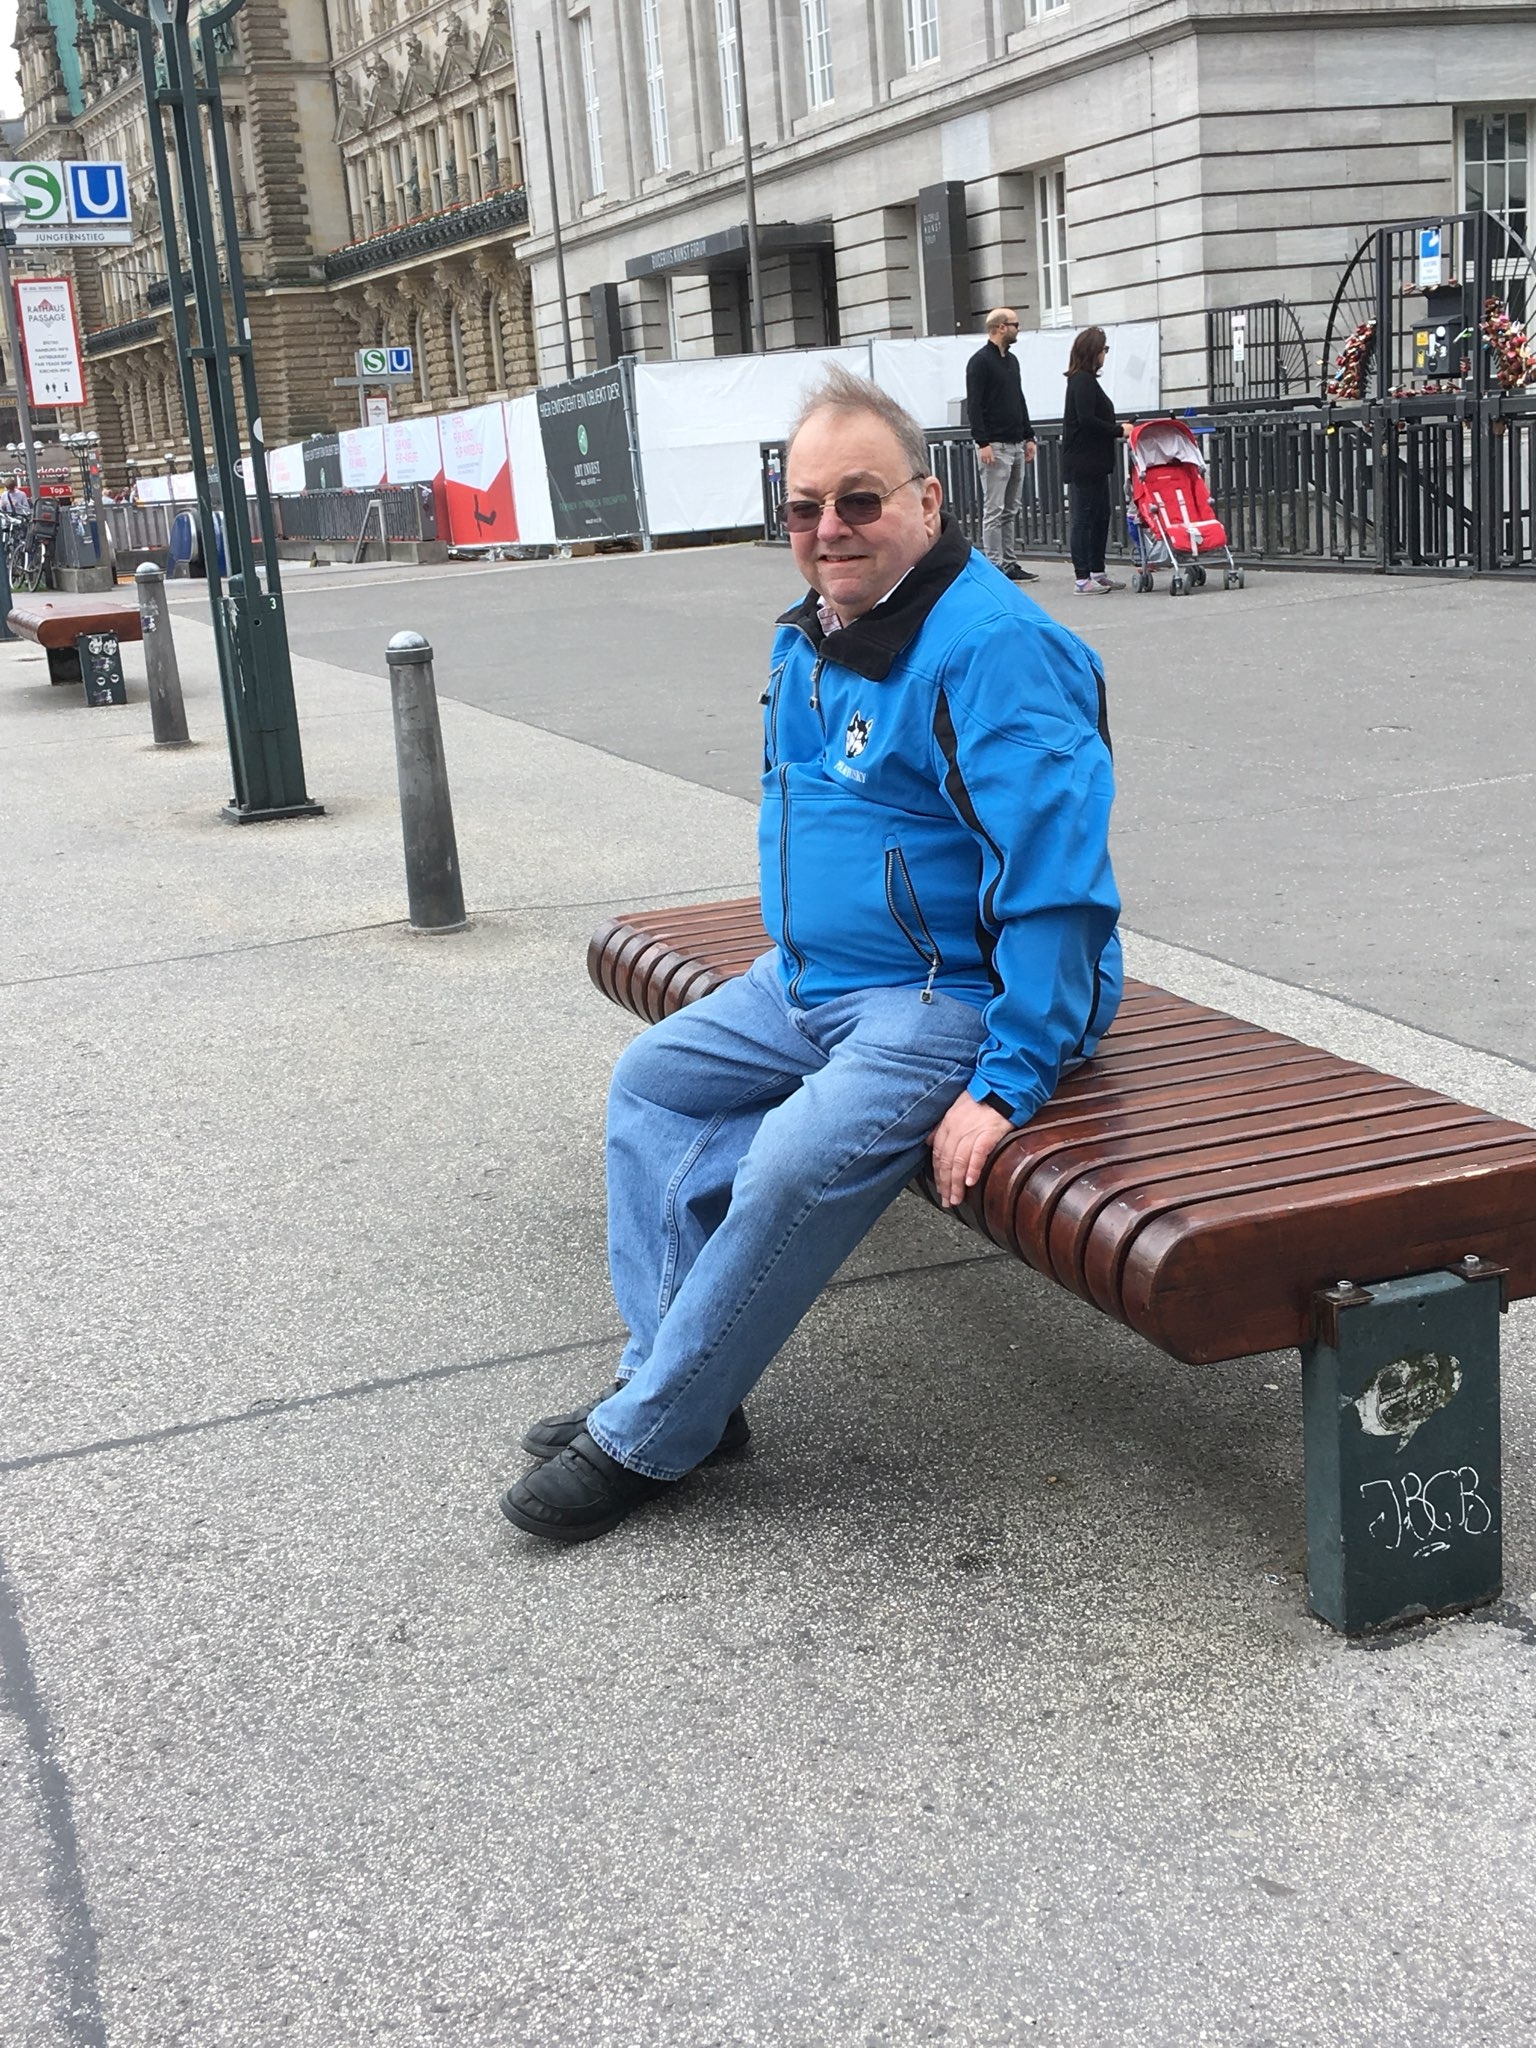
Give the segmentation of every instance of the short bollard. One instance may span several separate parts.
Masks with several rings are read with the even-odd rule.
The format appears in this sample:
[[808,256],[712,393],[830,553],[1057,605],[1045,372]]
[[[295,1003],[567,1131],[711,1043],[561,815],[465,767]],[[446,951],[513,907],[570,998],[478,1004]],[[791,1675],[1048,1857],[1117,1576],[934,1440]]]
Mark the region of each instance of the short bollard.
[[391,688],[410,924],[417,931],[443,932],[463,929],[466,921],[434,679],[432,646],[419,632],[397,633],[385,649]]
[[134,573],[141,623],[154,741],[157,746],[184,746],[190,744],[177,661],[166,600],[164,573],[155,563],[143,562]]

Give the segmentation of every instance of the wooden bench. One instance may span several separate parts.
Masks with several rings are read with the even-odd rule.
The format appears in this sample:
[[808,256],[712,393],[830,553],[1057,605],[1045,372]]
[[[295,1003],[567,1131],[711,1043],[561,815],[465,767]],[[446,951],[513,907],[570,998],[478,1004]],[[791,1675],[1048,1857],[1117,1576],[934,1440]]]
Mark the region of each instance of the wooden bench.
[[[1200,1365],[1295,1346],[1302,1353],[1309,1597],[1314,1613],[1350,1634],[1488,1602],[1502,1589],[1498,1318],[1513,1297],[1536,1294],[1536,1131],[1135,981],[1094,1059],[1069,1076],[1034,1120],[1002,1141],[958,1219],[1178,1359]],[[741,973],[769,944],[755,899],[634,914],[601,927],[589,946],[589,973],[602,994],[653,1023]]]
[[92,635],[114,634],[119,643],[141,641],[142,626],[136,598],[110,595],[68,595],[50,592],[14,597],[7,621],[15,634],[41,646],[47,653],[50,679],[54,684],[80,683],[83,675],[79,642]]

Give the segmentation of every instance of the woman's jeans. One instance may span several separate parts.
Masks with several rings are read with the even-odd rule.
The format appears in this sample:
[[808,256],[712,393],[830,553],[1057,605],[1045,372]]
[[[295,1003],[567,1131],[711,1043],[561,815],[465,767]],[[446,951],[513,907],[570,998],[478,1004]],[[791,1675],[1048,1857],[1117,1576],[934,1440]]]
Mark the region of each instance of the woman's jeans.
[[1080,581],[1105,573],[1105,551],[1111,515],[1110,480],[1107,476],[1068,481],[1071,516],[1070,546],[1075,576]]
[[927,1138],[971,1079],[986,1032],[979,1009],[938,992],[925,1004],[918,989],[865,990],[807,1010],[788,1004],[772,952],[739,978],[645,1032],[620,1057],[610,1090],[607,1144],[610,1267],[616,1302],[630,1334],[616,1375],[626,1384],[592,1410],[586,1426],[598,1445],[621,1464],[659,1479],[677,1479],[704,1460],[718,1443],[732,1409],[743,1400],[836,1270],[925,1160]]

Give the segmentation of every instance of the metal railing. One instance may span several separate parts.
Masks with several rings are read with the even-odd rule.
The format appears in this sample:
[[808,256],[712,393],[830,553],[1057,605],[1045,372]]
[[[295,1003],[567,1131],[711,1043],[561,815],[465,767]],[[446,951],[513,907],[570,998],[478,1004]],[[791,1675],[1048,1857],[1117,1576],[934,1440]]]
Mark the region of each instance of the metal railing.
[[159,322],[152,318],[138,318],[115,326],[94,331],[84,337],[83,347],[86,354],[96,354],[157,338],[162,331]]
[[[423,542],[437,539],[435,504],[430,490],[402,487],[371,492],[323,491],[273,499],[274,520],[279,541],[300,543],[356,544],[372,501],[378,500],[383,509],[386,538],[394,542]],[[137,554],[166,550],[175,518],[183,512],[195,515],[195,505],[182,502],[150,505],[110,504],[101,508],[116,554],[130,563]],[[245,503],[252,539],[260,543],[254,499]],[[370,539],[377,541],[377,521],[369,518]]]
[[415,542],[437,539],[435,504],[429,489],[406,486],[372,491],[322,491],[274,500],[274,511],[280,540],[337,543],[356,543],[369,505],[376,499],[383,509],[386,536],[392,541]]
[[[1248,563],[1339,565],[1399,574],[1415,570],[1536,573],[1536,394],[1502,394],[1478,402],[1459,396],[1396,400],[1384,405],[1314,406],[1190,417],[1205,457],[1211,495],[1235,556]],[[1037,456],[1027,473],[1020,513],[1020,548],[1028,554],[1068,554],[1068,510],[1058,424],[1037,425]],[[981,540],[982,487],[972,439],[962,430],[933,430],[928,435],[929,458],[951,512],[974,544]],[[782,539],[783,443],[762,444],[764,527],[768,539]],[[1112,484],[1111,552],[1127,556],[1124,458]]]
[[322,260],[326,282],[332,283],[386,267],[502,229],[525,225],[528,215],[526,191],[520,186],[406,224],[330,253]]

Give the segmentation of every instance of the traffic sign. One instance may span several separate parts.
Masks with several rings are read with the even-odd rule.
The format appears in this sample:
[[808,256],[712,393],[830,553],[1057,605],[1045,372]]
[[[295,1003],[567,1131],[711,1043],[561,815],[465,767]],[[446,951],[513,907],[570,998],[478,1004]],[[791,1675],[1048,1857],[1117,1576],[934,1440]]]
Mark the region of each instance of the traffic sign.
[[117,161],[30,161],[0,163],[0,176],[12,184],[26,209],[16,223],[17,246],[98,246],[131,242],[132,236],[130,191],[125,164]]
[[382,345],[359,349],[356,355],[356,371],[359,379],[405,378],[414,375],[414,358],[412,349],[408,347]]
[[128,224],[131,220],[130,194],[125,166],[119,162],[87,162],[69,162],[63,166],[67,177],[71,219],[78,224]]

